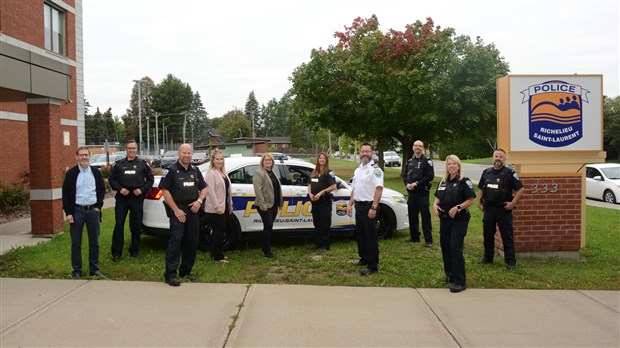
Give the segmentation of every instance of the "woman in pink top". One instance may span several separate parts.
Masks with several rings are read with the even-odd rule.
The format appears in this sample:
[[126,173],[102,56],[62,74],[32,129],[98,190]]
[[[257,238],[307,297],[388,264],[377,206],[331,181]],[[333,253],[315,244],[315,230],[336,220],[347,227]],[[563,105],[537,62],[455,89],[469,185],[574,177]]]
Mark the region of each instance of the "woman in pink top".
[[208,222],[213,226],[213,234],[211,238],[211,258],[217,261],[227,262],[228,258],[223,253],[222,241],[227,227],[227,216],[233,213],[231,194],[231,183],[225,169],[223,153],[219,150],[214,150],[211,156],[209,169],[205,175],[205,180],[207,184],[207,194],[205,202],[205,211],[207,215]]

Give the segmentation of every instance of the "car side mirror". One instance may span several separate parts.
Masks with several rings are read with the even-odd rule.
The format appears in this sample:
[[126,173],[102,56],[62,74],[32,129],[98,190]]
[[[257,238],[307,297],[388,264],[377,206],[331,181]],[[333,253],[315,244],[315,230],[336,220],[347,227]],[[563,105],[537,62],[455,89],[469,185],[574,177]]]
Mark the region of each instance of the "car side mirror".
[[593,180],[602,181],[603,181],[602,176],[598,175],[600,176],[595,176],[594,175]]

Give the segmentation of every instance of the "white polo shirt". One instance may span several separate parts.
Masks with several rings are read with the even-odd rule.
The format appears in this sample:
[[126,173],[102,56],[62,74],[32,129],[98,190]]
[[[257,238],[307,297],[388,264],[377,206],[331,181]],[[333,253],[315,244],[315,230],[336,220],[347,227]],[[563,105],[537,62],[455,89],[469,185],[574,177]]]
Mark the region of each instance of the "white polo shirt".
[[373,167],[374,162],[370,161],[367,165],[361,165],[355,170],[352,185],[354,188],[354,195],[353,199],[356,201],[366,201],[373,202],[376,187],[383,187],[384,182],[383,171],[378,167]]

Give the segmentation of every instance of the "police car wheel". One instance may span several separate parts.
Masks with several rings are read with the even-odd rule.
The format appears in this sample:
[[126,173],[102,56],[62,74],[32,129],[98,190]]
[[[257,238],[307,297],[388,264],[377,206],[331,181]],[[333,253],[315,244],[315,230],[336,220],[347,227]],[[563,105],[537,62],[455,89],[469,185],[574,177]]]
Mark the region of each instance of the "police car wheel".
[[615,197],[614,193],[610,190],[606,190],[603,195],[603,199],[605,202],[614,204],[617,203],[616,197]]
[[379,211],[379,215],[377,218],[376,228],[377,234],[378,239],[386,239],[390,237],[395,227],[396,223],[396,217],[392,209],[385,205],[381,204]]
[[[227,221],[227,228],[222,241],[222,246],[223,250],[227,250],[231,249],[239,238],[240,225],[234,215],[229,215]],[[213,232],[213,228],[207,221],[207,215],[203,214],[200,218],[200,234],[199,238],[198,249],[204,252],[209,251],[211,246],[211,239]]]

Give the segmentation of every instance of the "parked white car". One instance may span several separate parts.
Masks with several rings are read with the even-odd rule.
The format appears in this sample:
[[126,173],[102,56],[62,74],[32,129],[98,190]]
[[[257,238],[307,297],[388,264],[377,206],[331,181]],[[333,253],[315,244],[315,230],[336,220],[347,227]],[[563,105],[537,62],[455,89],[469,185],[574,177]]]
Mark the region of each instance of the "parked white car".
[[402,164],[401,158],[399,156],[395,151],[386,151],[382,154],[384,154],[384,158],[385,166],[391,167],[395,166],[399,166],[399,168]]
[[[274,223],[274,231],[298,235],[312,235],[314,228],[311,210],[311,203],[307,195],[307,188],[314,165],[306,161],[294,159],[288,160],[276,160],[274,172],[282,184],[284,201],[283,206]],[[229,218],[227,231],[224,240],[224,247],[229,248],[243,236],[259,236],[263,228],[262,221],[254,205],[255,195],[252,180],[254,173],[259,169],[260,157],[231,157],[226,159],[225,165],[232,183],[232,196],[234,212]],[[393,230],[408,228],[408,217],[406,200],[402,194],[388,188],[384,188],[380,203],[379,215],[377,221],[377,233],[380,238],[388,238]],[[143,231],[150,235],[169,236],[169,221],[164,210],[162,193],[158,186],[161,176],[156,176],[152,190],[147,194],[144,204]],[[332,233],[352,235],[355,227],[355,219],[346,214],[347,207],[352,189],[348,183],[337,177],[337,189],[333,192]],[[211,234],[211,227],[207,225],[203,216],[201,220],[201,235],[208,240]],[[208,169],[208,164],[197,166],[204,174]]]
[[599,164],[592,164],[586,165],[586,197],[604,201],[610,203],[618,203],[620,198],[620,164],[610,163],[603,163]]

